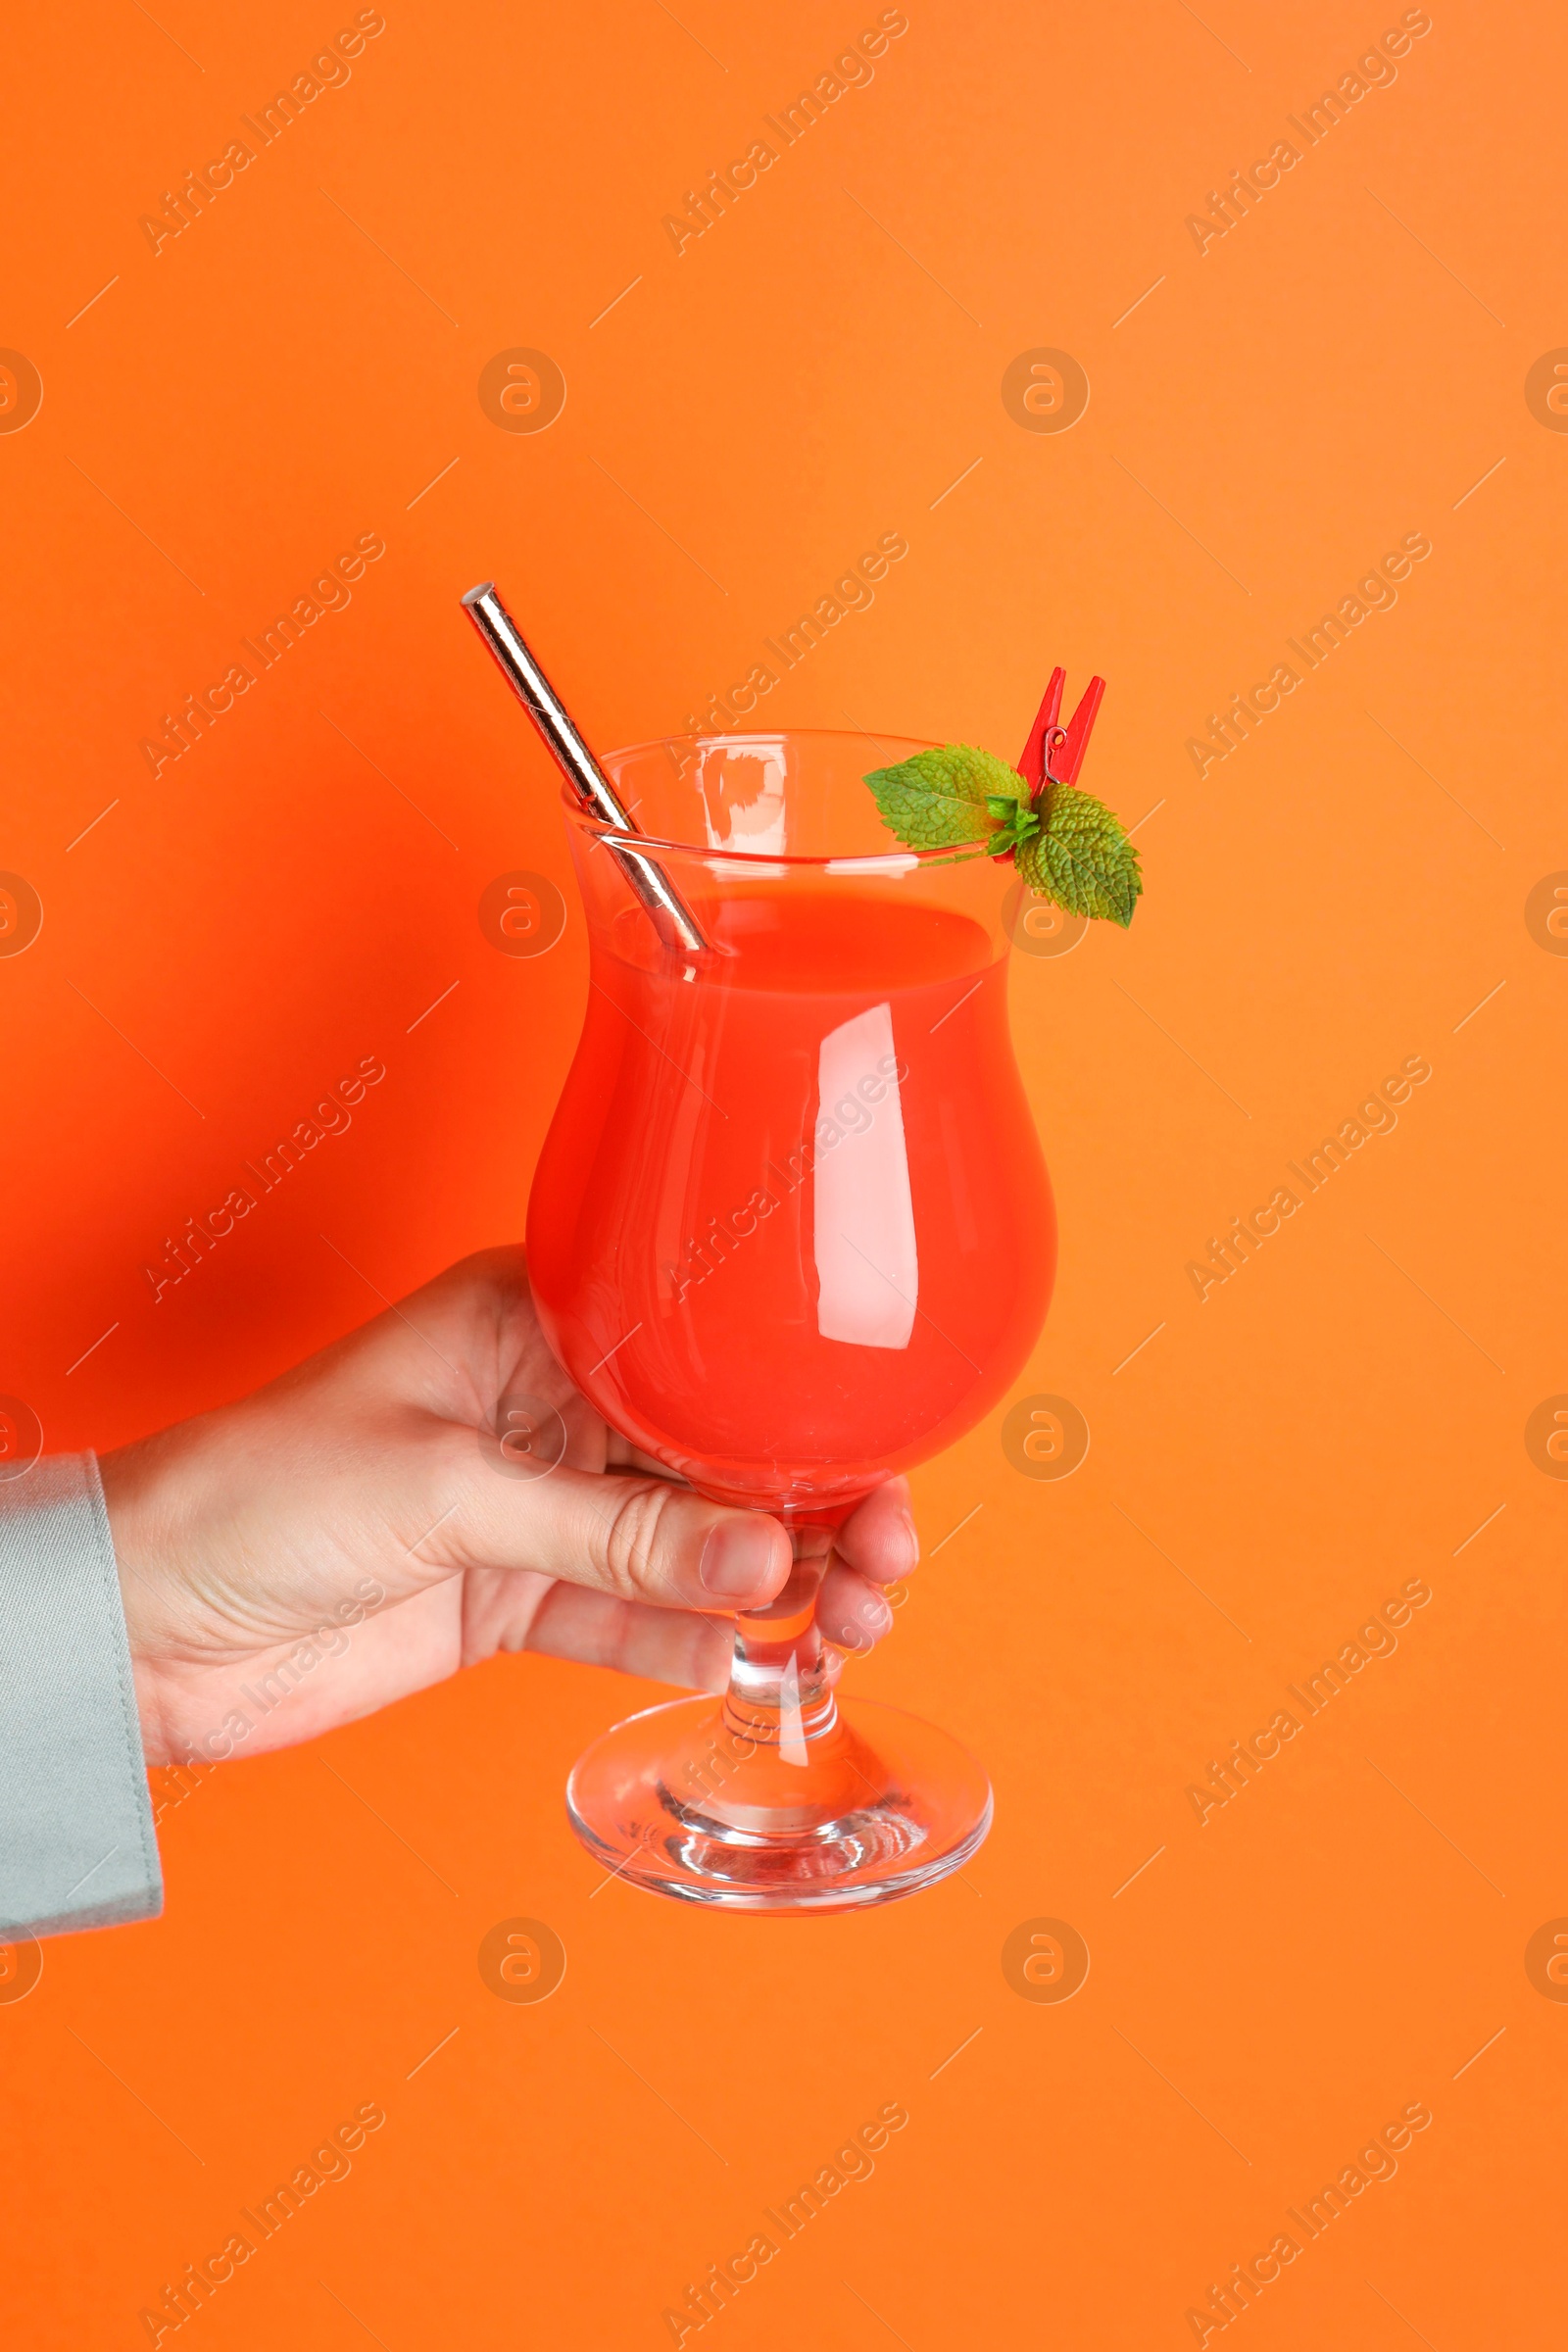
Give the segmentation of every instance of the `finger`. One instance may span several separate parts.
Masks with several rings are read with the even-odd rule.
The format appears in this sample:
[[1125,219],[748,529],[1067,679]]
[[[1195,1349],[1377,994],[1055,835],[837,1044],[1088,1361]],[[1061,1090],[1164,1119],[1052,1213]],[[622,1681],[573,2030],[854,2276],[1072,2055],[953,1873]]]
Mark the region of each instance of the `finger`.
[[876,1585],[892,1584],[912,1573],[919,1559],[919,1544],[910,1508],[908,1483],[902,1477],[891,1478],[865,1498],[837,1531],[833,1545],[840,1559]]
[[631,1474],[593,1476],[563,1464],[547,1475],[520,1479],[501,1475],[455,1433],[448,1465],[461,1486],[461,1501],[430,1539],[453,1565],[524,1568],[638,1602],[717,1612],[759,1605],[775,1596],[790,1571],[789,1540],[778,1522],[759,1512],[724,1508],[664,1480]]
[[524,1646],[541,1653],[600,1666],[687,1689],[719,1692],[725,1689],[733,1643],[729,1629],[694,1612],[659,1608],[564,1584],[554,1586],[532,1619]]
[[607,1431],[607,1465],[618,1469],[629,1468],[684,1486],[687,1482],[680,1474],[669,1468],[656,1456],[645,1451],[612,1429]]
[[895,1611],[880,1590],[861,1574],[834,1560],[823,1579],[816,1601],[816,1624],[824,1637],[841,1647],[858,1653],[865,1652],[891,1629]]

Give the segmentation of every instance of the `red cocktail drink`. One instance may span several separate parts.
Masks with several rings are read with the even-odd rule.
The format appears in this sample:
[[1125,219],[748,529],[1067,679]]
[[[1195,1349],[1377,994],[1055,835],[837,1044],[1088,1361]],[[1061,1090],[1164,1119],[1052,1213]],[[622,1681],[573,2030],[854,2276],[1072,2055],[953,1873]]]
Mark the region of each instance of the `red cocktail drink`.
[[731,896],[707,896],[694,882],[686,901],[718,953],[694,984],[669,963],[639,908],[625,907],[594,944],[594,977],[582,1044],[534,1182],[527,1239],[535,1291],[556,1351],[609,1422],[711,1496],[829,1525],[889,1473],[928,1457],[978,1420],[1009,1384],[1033,1344],[1049,1293],[1054,1241],[1041,1159],[1007,1041],[1004,959],[980,924],[961,911],[894,895],[852,906],[808,885],[739,881]]

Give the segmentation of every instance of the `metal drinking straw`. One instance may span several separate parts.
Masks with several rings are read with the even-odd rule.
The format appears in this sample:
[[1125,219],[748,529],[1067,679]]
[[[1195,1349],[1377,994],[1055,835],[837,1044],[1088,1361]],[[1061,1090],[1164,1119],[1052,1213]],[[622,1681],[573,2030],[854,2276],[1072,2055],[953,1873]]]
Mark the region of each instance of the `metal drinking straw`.
[[[492,581],[472,587],[461,600],[474,625],[585,808],[626,834],[640,831],[498,597]],[[706,952],[709,944],[686,904],[661,865],[649,856],[612,844],[607,845],[666,947],[686,953]]]

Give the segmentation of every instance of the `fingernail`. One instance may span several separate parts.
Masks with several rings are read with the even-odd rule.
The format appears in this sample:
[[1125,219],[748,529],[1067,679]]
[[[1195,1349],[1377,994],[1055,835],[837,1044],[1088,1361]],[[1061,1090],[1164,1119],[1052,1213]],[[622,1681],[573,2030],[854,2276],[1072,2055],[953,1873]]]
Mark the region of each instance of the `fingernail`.
[[906,1509],[903,1515],[904,1526],[914,1561],[918,1563],[920,1556],[920,1547],[918,1534],[911,1512]]
[[700,1580],[706,1592],[730,1601],[759,1596],[768,1581],[773,1562],[774,1546],[770,1526],[758,1520],[736,1516],[716,1524],[707,1536],[700,1565]]

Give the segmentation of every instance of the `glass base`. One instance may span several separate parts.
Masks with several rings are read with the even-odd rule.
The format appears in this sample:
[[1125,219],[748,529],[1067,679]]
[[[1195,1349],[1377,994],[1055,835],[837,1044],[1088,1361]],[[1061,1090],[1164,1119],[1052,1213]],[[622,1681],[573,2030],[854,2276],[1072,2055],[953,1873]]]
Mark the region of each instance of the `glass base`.
[[569,1777],[566,1805],[574,1830],[602,1866],[631,1884],[678,1899],[742,1911],[845,1911],[899,1899],[937,1883],[962,1865],[987,1836],[993,1812],[990,1785],[978,1762],[952,1737],[905,1711],[867,1699],[837,1699],[821,1729],[786,1714],[782,1737],[759,1738],[760,1724],[738,1719],[734,1706],[712,1695],[655,1706],[614,1726],[586,1751]]

